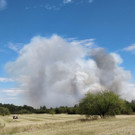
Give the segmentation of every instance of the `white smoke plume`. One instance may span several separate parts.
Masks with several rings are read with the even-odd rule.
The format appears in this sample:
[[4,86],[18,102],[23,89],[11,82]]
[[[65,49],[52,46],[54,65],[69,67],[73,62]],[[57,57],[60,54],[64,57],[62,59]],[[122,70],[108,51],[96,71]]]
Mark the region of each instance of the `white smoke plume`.
[[27,91],[26,94],[27,99],[29,99],[30,104],[36,107],[38,106],[45,105],[49,107],[52,107],[64,105],[71,106],[78,102],[88,91],[92,92],[96,92],[101,90],[108,89],[113,91],[121,95],[122,97],[130,99],[134,97],[133,93],[130,95],[130,88],[132,85],[132,92],[134,88],[134,84],[129,83],[131,76],[129,71],[125,71],[122,67],[118,66],[123,62],[119,55],[114,53],[108,54],[106,52],[103,48],[98,48],[92,49],[81,44],[82,42],[72,41],[68,41],[54,34],[51,38],[46,38],[38,36],[33,38],[30,43],[26,45],[20,50],[18,58],[13,62],[7,63],[6,70],[12,75],[14,79],[19,81],[19,84],[21,88]]

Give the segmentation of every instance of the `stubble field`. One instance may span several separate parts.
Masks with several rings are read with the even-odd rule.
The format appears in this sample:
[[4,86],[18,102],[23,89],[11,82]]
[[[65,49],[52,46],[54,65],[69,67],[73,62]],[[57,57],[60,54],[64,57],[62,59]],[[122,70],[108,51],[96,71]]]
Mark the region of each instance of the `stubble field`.
[[0,135],[12,135],[10,134],[17,135],[135,135],[135,116],[133,115],[128,115],[130,116],[125,115],[117,116],[114,118],[100,119],[96,120],[92,120],[86,121],[82,119],[86,118],[84,116],[76,115],[70,115],[62,114],[58,115],[38,114],[34,114],[30,115],[18,115],[19,119],[15,120],[12,119],[12,115],[8,116],[0,116]]

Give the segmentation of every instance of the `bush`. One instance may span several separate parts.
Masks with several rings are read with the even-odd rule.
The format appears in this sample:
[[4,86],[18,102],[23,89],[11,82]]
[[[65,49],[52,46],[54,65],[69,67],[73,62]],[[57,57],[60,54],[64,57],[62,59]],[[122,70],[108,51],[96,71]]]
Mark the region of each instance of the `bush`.
[[10,113],[8,109],[9,108],[0,107],[0,115],[5,116],[5,115],[9,115]]
[[119,114],[121,113],[121,109],[125,102],[123,100],[119,98],[120,97],[113,92],[111,91],[102,91],[104,92],[100,92],[96,94],[89,93],[87,94],[86,95],[81,101],[79,105],[79,109],[81,114],[85,114],[88,117],[92,115],[100,115],[101,118],[104,118],[106,116],[116,116],[114,115]]

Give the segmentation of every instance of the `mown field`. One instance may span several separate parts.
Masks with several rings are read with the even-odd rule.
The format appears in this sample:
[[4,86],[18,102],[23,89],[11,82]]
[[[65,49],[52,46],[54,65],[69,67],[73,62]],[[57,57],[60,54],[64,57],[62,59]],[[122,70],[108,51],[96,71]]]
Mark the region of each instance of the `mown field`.
[[135,116],[133,115],[125,116],[127,115],[116,116],[115,118],[111,118],[94,120],[84,121],[84,116],[76,115],[70,115],[62,114],[58,115],[38,114],[33,114],[31,115],[18,115],[19,119],[18,120],[14,120],[12,119],[12,115],[8,116],[0,116],[0,135],[8,135],[12,134],[19,135],[135,135]]

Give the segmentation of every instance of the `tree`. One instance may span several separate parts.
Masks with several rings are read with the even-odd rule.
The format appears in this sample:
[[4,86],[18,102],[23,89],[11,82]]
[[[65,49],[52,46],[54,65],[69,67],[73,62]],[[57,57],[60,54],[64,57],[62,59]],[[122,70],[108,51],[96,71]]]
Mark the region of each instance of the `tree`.
[[55,113],[55,109],[51,108],[48,110],[48,113],[54,115]]
[[40,109],[36,109],[36,113],[39,114],[49,113],[48,112],[48,108],[47,110],[46,106],[40,106]]
[[30,113],[34,113],[35,111],[35,109],[34,108],[30,106],[24,105],[25,106],[21,107],[21,110],[27,110],[27,114],[29,112]]
[[9,115],[10,113],[8,109],[9,108],[0,107],[0,115],[5,116],[5,115]]
[[131,109],[132,107],[133,112],[135,112],[135,100],[132,100],[130,104]]
[[102,91],[104,92],[100,92],[96,94],[89,93],[87,94],[86,95],[81,101],[79,105],[79,109],[81,114],[85,114],[87,116],[96,115],[100,115],[101,118],[103,118],[108,115],[113,116],[120,113],[121,111],[122,106],[124,103],[124,101],[123,100],[119,98],[120,97],[113,92],[111,91]]
[[18,114],[30,114],[31,112],[30,111],[25,109],[22,109],[18,111]]
[[132,101],[131,103],[125,100],[123,105],[122,106],[121,110],[121,114],[132,114],[133,113],[133,109],[131,105],[132,105]]
[[67,113],[70,114],[78,114],[78,105],[74,105],[74,107],[67,107]]

